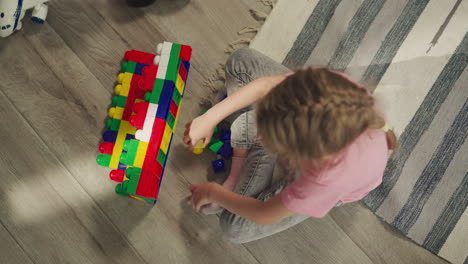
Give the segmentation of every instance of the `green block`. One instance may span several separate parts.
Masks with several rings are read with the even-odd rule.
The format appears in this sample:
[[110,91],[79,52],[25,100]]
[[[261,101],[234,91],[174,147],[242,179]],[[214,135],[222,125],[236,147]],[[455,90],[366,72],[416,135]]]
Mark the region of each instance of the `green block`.
[[180,64],[180,60],[179,56],[180,56],[181,45],[179,44],[173,44],[172,47],[170,57],[166,74],[166,80],[169,80],[174,82],[175,83],[177,79],[177,77],[179,70]]
[[166,159],[166,154],[164,154],[164,152],[160,150],[157,158],[158,162],[164,167],[164,163]]
[[218,126],[215,126],[213,134],[214,134],[218,133],[219,129]]
[[169,110],[168,117],[167,115],[166,121],[168,125],[171,129],[174,129],[175,122],[175,118]]
[[113,96],[112,101],[112,105],[115,106],[123,108],[125,108],[127,99],[127,97],[123,96]]
[[147,102],[149,102],[151,98],[151,92],[146,92],[144,96],[144,100]]
[[125,152],[127,153],[122,153],[119,160],[120,160],[120,162],[127,165],[132,166],[134,162],[136,157],[136,153]]
[[175,103],[179,108],[180,104],[182,98],[180,94],[177,89],[178,88],[174,89],[173,97],[172,98]]
[[122,72],[125,72],[134,73],[137,65],[137,63],[132,61],[126,61],[121,64],[121,68]]
[[140,175],[142,170],[141,168],[134,167],[130,167],[126,169],[125,176],[130,179],[134,179],[139,180]]
[[119,119],[109,119],[106,121],[106,125],[107,129],[115,131],[118,131],[119,129],[121,120]]
[[136,153],[138,151],[139,143],[140,141],[138,140],[133,139],[129,140],[125,140],[123,145],[123,149],[128,152]]
[[102,166],[109,167],[111,159],[111,155],[106,154],[102,154],[97,156],[96,161],[97,164]]
[[117,184],[115,188],[115,192],[120,195],[124,196],[128,196],[128,193],[124,190],[123,185],[124,184]]
[[155,83],[152,90],[151,95],[149,102],[151,103],[158,104],[159,102],[160,96],[163,89],[164,84],[164,80],[160,79],[156,79]]
[[215,153],[217,153],[221,148],[224,144],[223,142],[217,139],[211,141],[213,142],[213,143],[209,145],[210,150],[211,150]]
[[130,180],[125,180],[122,184],[123,189],[126,193],[131,194],[135,194],[138,184],[138,179],[128,179]]

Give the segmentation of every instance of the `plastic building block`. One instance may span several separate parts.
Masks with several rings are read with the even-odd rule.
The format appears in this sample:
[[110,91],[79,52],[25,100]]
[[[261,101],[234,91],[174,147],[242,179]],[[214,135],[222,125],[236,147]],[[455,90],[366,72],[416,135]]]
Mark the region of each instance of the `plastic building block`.
[[217,153],[221,148],[224,144],[223,142],[213,137],[209,146],[210,150],[211,150],[215,153]]
[[124,55],[124,59],[128,61],[133,61],[139,63],[147,64],[148,65],[152,65],[154,60],[154,58],[156,55],[144,52],[133,50],[129,51],[127,51]]
[[123,181],[125,177],[125,171],[123,170],[112,170],[109,174],[110,179],[117,182],[123,182]]
[[[191,55],[191,47],[167,42],[160,45],[160,55],[156,55],[133,50],[125,53],[124,57],[126,61],[121,64],[122,73],[118,74],[118,84],[115,88],[116,95],[112,99],[113,107],[109,109],[109,115],[112,119],[105,122],[108,129],[103,136],[104,142],[99,147],[101,154],[96,158],[97,164],[113,168],[109,175],[110,179],[120,183],[115,188],[116,193],[138,200],[142,200],[154,204],[158,196],[171,143],[181,107],[186,80],[190,65],[188,61]],[[154,65],[155,61],[159,65]]]
[[126,103],[127,97],[123,96],[114,96],[112,99],[112,105],[118,107],[124,108],[126,105]]
[[124,72],[134,73],[135,71],[135,69],[138,63],[133,61],[124,61],[121,65],[121,71]]
[[232,157],[233,149],[229,144],[223,144],[223,146],[218,150],[217,154],[221,155],[223,158],[228,159]]
[[99,164],[99,165],[108,167],[110,163],[111,157],[111,155],[105,154],[100,154],[102,155],[98,155],[96,159],[97,164]]
[[115,141],[117,137],[117,131],[110,130],[103,132],[103,140],[106,142],[115,142]]
[[135,74],[142,75],[142,71],[145,66],[149,66],[147,65],[149,64],[137,63],[134,69],[133,73]]
[[212,167],[214,172],[217,173],[225,170],[225,163],[223,159],[217,159],[212,162]]
[[192,52],[192,48],[191,47],[186,45],[182,45],[181,47],[180,56],[181,60],[186,61],[190,61]]
[[101,153],[111,155],[114,148],[114,142],[104,142],[99,145],[99,150]]
[[228,130],[223,129],[222,131],[221,129],[220,136],[219,135],[220,139],[220,140],[224,142],[225,143],[230,143],[231,132],[232,131]]

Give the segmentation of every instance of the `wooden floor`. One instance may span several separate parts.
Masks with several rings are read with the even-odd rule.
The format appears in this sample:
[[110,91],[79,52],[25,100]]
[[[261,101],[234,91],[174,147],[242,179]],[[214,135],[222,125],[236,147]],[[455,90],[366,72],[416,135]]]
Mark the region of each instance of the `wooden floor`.
[[[357,203],[336,209],[324,219],[311,219],[296,227],[272,237],[244,245],[234,245],[222,239],[216,218],[195,213],[186,203],[189,183],[205,182],[210,173],[209,162],[213,157],[209,155],[195,156],[185,150],[181,142],[182,126],[201,111],[198,102],[210,92],[201,85],[228,56],[223,52],[229,42],[239,38],[236,32],[246,26],[259,26],[250,15],[249,8],[266,9],[258,0],[191,0],[158,0],[150,8],[134,9],[126,7],[123,0],[63,0],[50,2],[48,20],[43,26],[29,23],[29,14],[24,20],[24,30],[0,41],[0,259],[1,263],[281,263],[446,263],[440,259],[397,234],[387,225],[382,223],[369,211]],[[193,45],[194,53],[187,91],[158,204],[153,207],[144,203],[120,197],[113,192],[115,184],[107,178],[108,169],[95,165],[95,159],[120,62],[126,50],[135,49],[152,52],[156,44],[165,40]]]

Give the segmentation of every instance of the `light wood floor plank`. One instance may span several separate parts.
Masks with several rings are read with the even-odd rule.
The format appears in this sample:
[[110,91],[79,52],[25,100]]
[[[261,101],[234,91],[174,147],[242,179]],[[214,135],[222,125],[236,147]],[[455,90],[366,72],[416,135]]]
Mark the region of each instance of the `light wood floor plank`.
[[335,208],[330,215],[335,221],[362,250],[371,258],[374,263],[406,263],[410,264],[417,263],[447,263],[446,261],[436,256],[430,252],[412,242],[407,238],[397,232],[393,227],[379,220],[377,216],[372,213],[369,209],[358,203],[352,203],[339,208]]
[[[10,102],[2,91],[0,95],[0,119],[5,125],[0,126],[0,165],[2,169],[0,191],[0,202],[1,222],[5,227],[15,238],[28,255],[37,263],[124,263],[142,261],[124,238],[80,185],[60,163],[45,145]],[[18,40],[15,44],[22,48],[20,42],[24,42],[19,34],[11,38]],[[27,82],[21,81],[15,84],[31,89]],[[16,96],[30,97],[35,95],[34,91]],[[3,243],[9,241],[2,241],[1,251],[5,250]],[[8,247],[14,246],[10,240]],[[3,90],[8,89],[1,85]],[[40,90],[35,86],[35,91]],[[49,125],[54,125],[51,121]]]
[[283,232],[275,236],[270,237],[263,240],[246,244],[252,254],[262,263],[344,263],[373,263],[368,257],[339,227],[329,216],[322,219],[309,219],[297,226]]
[[[0,241],[2,241],[0,248],[0,263],[19,264],[32,264],[33,262],[16,241],[8,231],[4,228],[3,224],[0,224]],[[2,220],[0,216],[0,222]]]

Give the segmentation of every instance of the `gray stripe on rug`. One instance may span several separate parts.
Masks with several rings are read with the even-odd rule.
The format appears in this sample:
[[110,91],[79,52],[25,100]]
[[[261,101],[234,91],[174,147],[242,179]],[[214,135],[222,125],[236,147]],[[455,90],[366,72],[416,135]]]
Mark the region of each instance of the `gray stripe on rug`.
[[[411,154],[405,162],[397,181],[394,186],[376,212],[377,214],[390,223],[392,223],[398,215],[412,193],[413,189],[427,164],[431,161],[432,154],[436,152],[439,143],[442,142],[448,130],[453,123],[458,113],[467,99],[465,82],[468,81],[468,68],[465,69],[454,85],[454,86],[432,119],[429,126],[420,137],[418,142],[411,151]],[[456,188],[456,186],[448,190],[445,202],[447,202]],[[439,204],[440,212],[444,209],[445,203]],[[432,211],[431,215],[434,219],[440,215],[433,212]],[[425,232],[421,242],[422,243],[430,229]],[[445,57],[443,66],[448,61]],[[461,174],[459,182],[463,179]],[[430,61],[425,63],[432,63]],[[427,87],[430,88],[432,84]]]
[[[438,145],[437,149],[419,177],[413,189],[409,198],[395,219],[393,224],[405,234],[407,234],[409,230],[417,220],[423,208],[437,185],[445,174],[446,170],[450,164],[453,158],[463,144],[467,136],[468,124],[468,105],[466,100],[462,109],[461,109],[452,125],[449,128],[441,143]],[[453,175],[446,175],[446,177],[450,177]]]
[[344,36],[339,43],[338,46],[328,64],[331,69],[342,71],[347,68],[370,26],[382,8],[386,0],[366,0],[361,5],[351,20]]
[[[346,74],[350,76],[355,80],[361,80],[370,63],[377,53],[385,38],[399,17],[407,3],[407,0],[394,0],[390,1],[387,1],[365,34],[360,44],[360,45],[354,53],[353,57],[345,71]],[[375,85],[367,88],[372,92],[375,88]]]
[[398,152],[391,155],[384,173],[384,180],[381,185],[372,191],[369,195],[364,198],[365,204],[375,212],[384,201],[396,183],[407,160],[414,148],[418,143],[422,135],[430,125],[434,117],[452,89],[457,80],[464,70],[468,63],[468,32],[460,44],[455,51],[433,85],[410,122],[401,135],[399,140],[401,144]]
[[[430,231],[431,231],[437,219],[441,214],[452,195],[463,180],[465,172],[468,171],[468,163],[465,162],[468,155],[468,141],[467,140],[453,159],[445,173],[447,175],[451,175],[451,177],[444,177],[439,183],[424,207],[416,222],[409,231],[407,235],[417,243],[422,244]],[[414,150],[412,156],[416,154],[430,158],[426,153],[435,153],[435,148],[433,142],[440,142],[450,126],[453,122],[457,114],[462,107],[465,101],[468,100],[468,95],[466,88],[466,83],[468,83],[468,66],[459,79],[444,103],[439,110],[427,132],[423,135],[419,143]],[[418,163],[410,158],[407,162],[415,165],[422,164],[423,167],[428,161]],[[406,171],[401,174],[406,175],[405,180],[408,177],[416,177],[421,174],[414,175],[410,172]],[[397,184],[389,195],[397,189],[398,181]],[[443,131],[440,136],[438,131]],[[381,208],[385,207],[385,201]],[[394,216],[399,213],[397,211]],[[421,172],[423,168],[418,171]]]
[[464,179],[461,185],[457,189],[448,203],[444,210],[444,211],[438,219],[431,232],[429,233],[422,246],[433,252],[437,254],[445,243],[451,232],[454,228],[457,222],[466,209],[468,205],[468,173],[465,173]]
[[306,62],[315,47],[319,41],[321,37],[332,17],[336,8],[342,0],[320,0],[309,17],[303,28],[282,63],[284,65],[290,68],[301,66]]
[[383,43],[367,69],[361,81],[365,83],[370,82],[377,84],[382,78],[397,52],[411,30],[428,3],[430,0],[410,0],[405,7],[390,31],[387,35]]
[[342,39],[348,29],[347,25],[348,25],[360,7],[364,0],[354,0],[352,1],[342,1],[335,10],[333,15],[331,19],[317,44],[312,52],[310,56],[305,63],[305,65],[323,66],[327,66],[331,58],[335,52],[341,39]]

